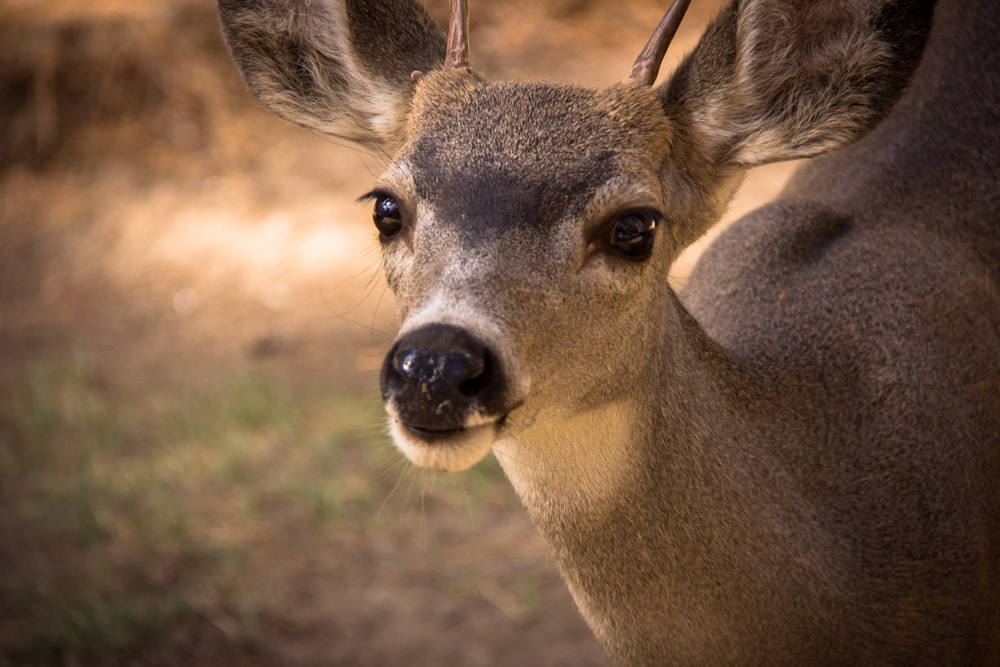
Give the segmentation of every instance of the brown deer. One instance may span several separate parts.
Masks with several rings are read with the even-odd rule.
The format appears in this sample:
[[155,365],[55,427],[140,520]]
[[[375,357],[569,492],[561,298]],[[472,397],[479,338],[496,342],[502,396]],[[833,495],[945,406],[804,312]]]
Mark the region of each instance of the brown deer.
[[[416,465],[452,470],[469,467],[492,449],[551,548],[580,609],[616,665],[707,664],[1000,664],[1000,38],[1000,4],[989,0],[850,0],[734,0],[664,85],[654,86],[659,63],[686,4],[671,8],[627,80],[604,90],[525,82],[487,82],[469,67],[465,0],[454,2],[447,42],[422,8],[409,0],[218,0],[227,40],[251,90],[266,107],[290,121],[359,143],[390,163],[369,196],[402,329],[385,360],[381,382],[393,440]],[[673,292],[665,278],[675,257],[716,222],[748,167],[829,153],[805,164],[779,199],[734,223],[704,255],[683,294]]]

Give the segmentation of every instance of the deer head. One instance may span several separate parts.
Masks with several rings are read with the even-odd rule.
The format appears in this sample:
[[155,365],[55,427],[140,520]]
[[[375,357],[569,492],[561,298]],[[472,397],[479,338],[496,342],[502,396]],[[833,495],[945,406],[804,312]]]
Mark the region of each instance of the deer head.
[[641,388],[664,344],[663,303],[674,298],[665,278],[672,261],[719,218],[743,173],[757,164],[815,155],[855,141],[883,117],[901,91],[920,53],[896,4],[866,0],[832,3],[785,0],[741,0],[726,7],[669,82],[654,88],[658,67],[687,3],[675,2],[624,82],[600,91],[545,83],[486,81],[469,67],[466,1],[453,2],[450,34],[446,42],[420,6],[408,0],[219,0],[226,37],[250,88],[266,108],[295,123],[355,142],[386,159],[389,166],[368,195],[402,329],[386,358],[380,381],[395,443],[414,463],[452,471],[474,464],[497,442],[607,405],[627,406],[655,400]]

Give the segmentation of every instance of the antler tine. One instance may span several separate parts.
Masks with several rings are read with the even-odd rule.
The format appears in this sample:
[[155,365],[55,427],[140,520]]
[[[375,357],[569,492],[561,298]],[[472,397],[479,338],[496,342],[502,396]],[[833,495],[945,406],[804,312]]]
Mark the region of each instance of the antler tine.
[[637,81],[639,85],[648,87],[653,85],[657,77],[661,63],[670,44],[690,3],[690,0],[674,0],[636,61],[629,73],[629,78]]
[[451,17],[444,69],[469,69],[468,20],[468,0],[451,0],[450,5]]

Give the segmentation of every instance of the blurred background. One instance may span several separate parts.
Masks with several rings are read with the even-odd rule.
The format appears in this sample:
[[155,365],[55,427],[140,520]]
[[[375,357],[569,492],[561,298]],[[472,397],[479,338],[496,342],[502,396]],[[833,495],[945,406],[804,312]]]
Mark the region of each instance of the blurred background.
[[[368,206],[355,204],[383,166],[357,151],[268,116],[246,92],[222,43],[212,0],[0,0],[0,665],[606,665],[606,659],[572,604],[543,541],[537,535],[493,460],[463,474],[439,475],[413,469],[393,450],[384,432],[376,372],[394,333],[393,307],[378,269],[379,254]],[[665,7],[660,0],[509,0],[472,3],[473,66],[493,78],[531,78],[598,86],[622,79]],[[789,170],[783,165],[753,174],[729,217],[775,194]],[[665,72],[688,50],[719,3],[696,0],[665,66]],[[677,264],[671,279],[680,285],[698,249]],[[448,2],[432,0],[430,10],[444,25]]]

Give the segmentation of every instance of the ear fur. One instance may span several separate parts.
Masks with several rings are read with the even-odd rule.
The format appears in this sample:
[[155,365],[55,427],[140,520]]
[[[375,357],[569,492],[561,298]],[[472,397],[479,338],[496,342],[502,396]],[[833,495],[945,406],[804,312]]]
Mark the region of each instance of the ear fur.
[[425,10],[413,0],[218,0],[221,21],[228,45],[250,90],[266,109],[294,123],[359,144],[382,155],[393,155],[405,140],[405,123],[414,86],[410,76],[413,71],[429,71],[442,66],[446,41]]
[[743,169],[770,162],[814,156],[851,143],[866,134],[889,112],[918,64],[929,28],[933,2],[929,0],[734,0],[714,21],[693,52],[657,92],[687,149],[703,161],[725,169]]

